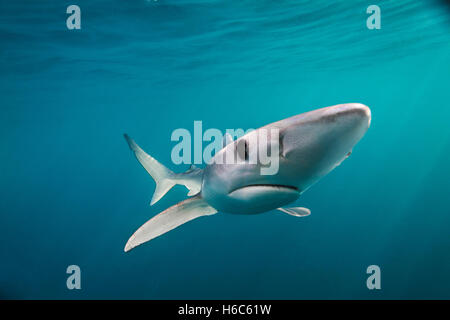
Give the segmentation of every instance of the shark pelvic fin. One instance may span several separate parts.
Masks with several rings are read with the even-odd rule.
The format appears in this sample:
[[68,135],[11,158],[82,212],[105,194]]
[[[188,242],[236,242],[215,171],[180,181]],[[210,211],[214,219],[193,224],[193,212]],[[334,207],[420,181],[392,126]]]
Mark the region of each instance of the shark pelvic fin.
[[134,153],[137,159],[140,163],[152,177],[156,183],[156,188],[151,201],[151,205],[155,204],[158,201],[177,183],[175,180],[175,174],[170,170],[160,163],[155,159],[146,153],[126,134],[123,134],[130,148]]
[[293,207],[291,208],[278,208],[277,210],[281,211],[290,215],[298,217],[304,217],[310,215],[311,213],[310,209],[302,207]]
[[153,239],[187,222],[196,218],[217,213],[217,210],[210,206],[199,195],[195,197],[187,199],[165,210],[152,218],[139,228],[129,239],[124,249],[125,253],[126,252],[141,244]]

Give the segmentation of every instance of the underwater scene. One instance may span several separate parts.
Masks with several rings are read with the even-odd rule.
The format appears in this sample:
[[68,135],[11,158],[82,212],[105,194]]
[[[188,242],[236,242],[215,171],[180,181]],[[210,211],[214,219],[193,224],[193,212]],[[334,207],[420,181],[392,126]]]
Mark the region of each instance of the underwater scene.
[[[332,0],[131,0],[23,1],[0,1],[0,299],[450,299],[450,2],[441,0]],[[212,141],[226,147],[237,145],[236,138],[220,140],[202,135],[210,129],[255,129],[292,117],[279,125],[275,144],[282,156],[277,174],[267,177],[228,167],[214,167],[197,157],[198,141],[203,151]],[[190,133],[189,151],[176,152],[181,140],[177,133]],[[357,137],[348,133],[352,117],[362,117]],[[162,211],[168,213],[150,226],[138,229]],[[244,142],[244,160],[253,153]]]

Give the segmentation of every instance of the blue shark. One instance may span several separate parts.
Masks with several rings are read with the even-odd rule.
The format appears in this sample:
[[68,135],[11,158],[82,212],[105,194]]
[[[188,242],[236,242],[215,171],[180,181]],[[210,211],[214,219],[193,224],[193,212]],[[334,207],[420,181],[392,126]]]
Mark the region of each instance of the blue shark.
[[[348,103],[318,109],[275,122],[248,133],[233,141],[229,136],[225,136],[223,147],[203,170],[193,166],[184,173],[174,173],[140,148],[129,136],[125,134],[126,141],[140,163],[156,182],[156,188],[151,202],[151,206],[159,200],[175,185],[183,185],[189,190],[188,194],[189,198],[174,205],[153,217],[140,227],[129,239],[124,248],[126,252],[171,230],[189,221],[199,217],[213,215],[219,212],[234,214],[256,214],[276,210],[293,216],[302,217],[307,216],[311,213],[310,209],[302,207],[285,207],[297,200],[303,192],[342,163],[352,152],[354,147],[366,133],[371,123],[371,112],[368,106],[358,103]],[[261,163],[250,163],[247,157],[257,150],[251,150],[253,144],[249,144],[261,131],[267,132],[275,128],[278,132],[277,139],[268,139],[267,143],[276,146],[279,153],[277,174],[266,175],[261,174]],[[243,160],[235,163],[214,161],[226,154],[239,154],[238,145],[245,145]]]

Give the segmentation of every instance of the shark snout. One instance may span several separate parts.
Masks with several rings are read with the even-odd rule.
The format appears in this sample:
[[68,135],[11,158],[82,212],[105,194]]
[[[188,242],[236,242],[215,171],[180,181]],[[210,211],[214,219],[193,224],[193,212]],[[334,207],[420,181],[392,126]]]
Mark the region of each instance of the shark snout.
[[358,142],[366,132],[370,125],[371,119],[371,111],[366,105],[358,103],[351,103],[330,107],[325,111],[321,117],[320,126],[328,127],[327,133],[332,139],[345,140],[352,144]]
[[282,142],[283,156],[290,161],[299,165],[303,164],[309,168],[314,167],[333,167],[335,163],[339,163],[351,152],[353,147],[364,135],[369,127],[371,120],[371,111],[366,105],[358,103],[351,103],[347,104],[342,104],[315,110],[298,116],[287,122],[282,135]]
[[356,118],[360,123],[360,125],[367,126],[367,129],[370,125],[371,119],[371,111],[369,107],[363,104],[357,103],[351,103],[353,104],[349,104],[345,105],[345,108],[349,110],[347,111]]
[[359,126],[368,128],[370,125],[371,117],[371,113],[370,108],[363,104],[357,103],[351,103],[349,104],[344,104],[331,107],[327,108],[322,116],[323,120],[332,122],[336,122],[336,126],[354,126],[359,127]]

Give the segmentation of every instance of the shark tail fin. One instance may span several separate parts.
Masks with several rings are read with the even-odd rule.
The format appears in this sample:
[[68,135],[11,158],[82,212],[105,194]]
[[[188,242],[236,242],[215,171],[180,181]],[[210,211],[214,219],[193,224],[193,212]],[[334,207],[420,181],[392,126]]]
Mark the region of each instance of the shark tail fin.
[[174,173],[145,152],[136,144],[134,140],[130,138],[127,134],[123,134],[130,148],[134,153],[137,159],[140,163],[146,170],[156,182],[156,188],[154,193],[150,204],[153,205],[158,201],[176,184],[175,175]]

